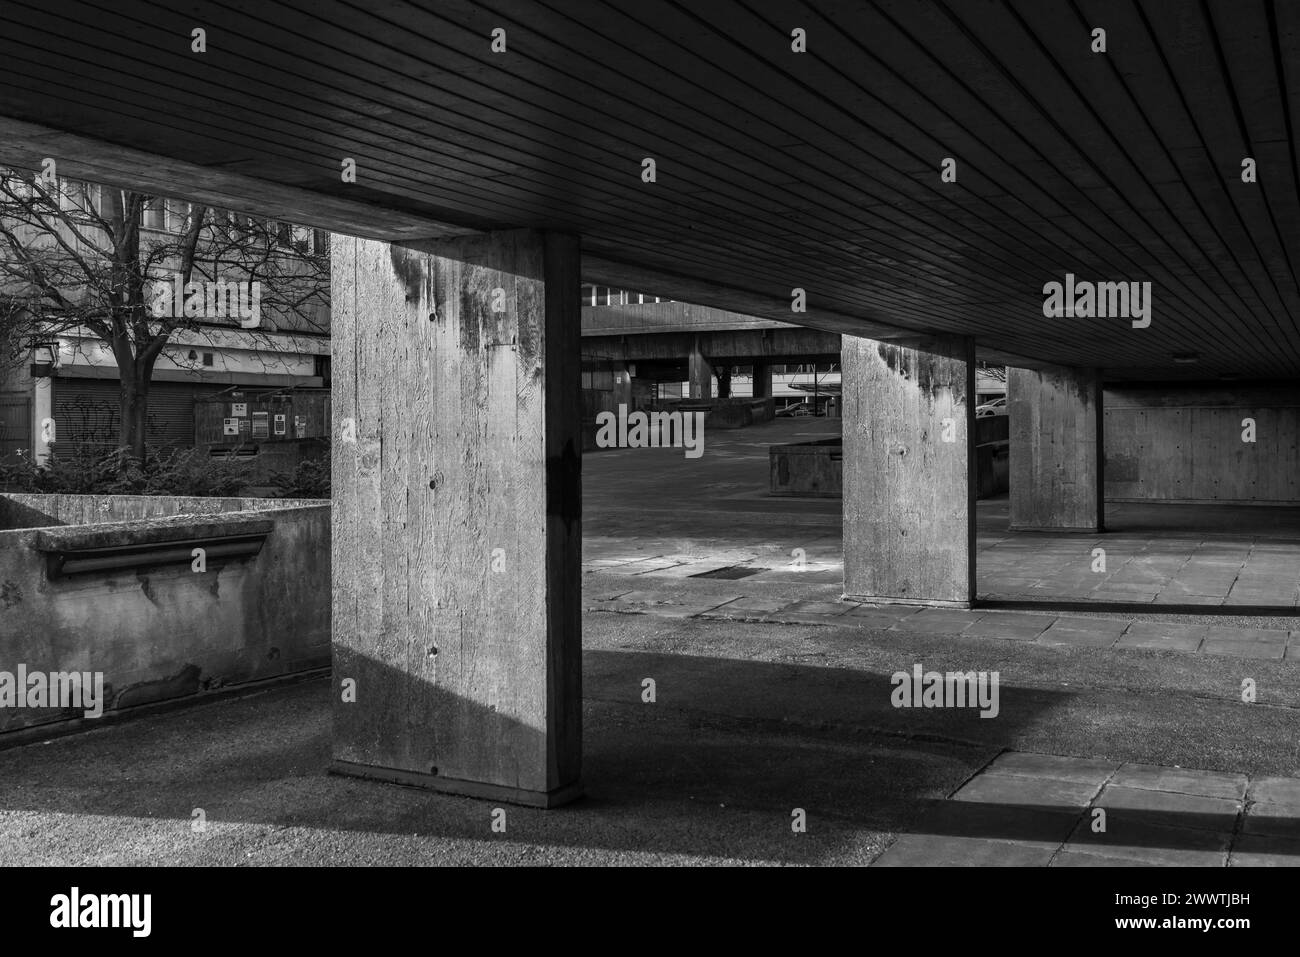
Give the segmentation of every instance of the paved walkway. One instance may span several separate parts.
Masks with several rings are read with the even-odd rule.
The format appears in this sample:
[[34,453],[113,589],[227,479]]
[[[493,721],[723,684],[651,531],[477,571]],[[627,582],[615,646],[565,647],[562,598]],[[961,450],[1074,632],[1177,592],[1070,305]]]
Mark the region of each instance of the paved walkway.
[[[1188,623],[1119,616],[1092,616],[1001,611],[934,609],[900,605],[878,606],[854,602],[805,600],[771,597],[750,578],[738,583],[734,594],[695,593],[684,585],[674,587],[638,571],[628,577],[641,580],[639,588],[600,588],[584,596],[585,611],[790,624],[815,624],[893,632],[1035,643],[1048,646],[1156,650],[1257,659],[1300,659],[1300,629],[1280,627],[1244,627],[1239,624],[1214,624],[1211,618]],[[605,566],[602,574],[619,574],[618,566]]]
[[1140,866],[1163,865],[1218,866],[1300,866],[1300,778],[1266,777],[1006,751],[958,789],[948,800],[935,802],[874,862],[874,866]]
[[[684,578],[706,573],[754,581],[843,582],[840,500],[769,496],[769,445],[838,435],[838,421],[801,419],[775,422],[744,430],[709,433],[702,458],[688,459],[675,449],[612,450],[584,456],[584,559],[588,569]],[[978,503],[977,596],[983,600],[1096,602],[1227,609],[1262,606],[1280,612],[1300,612],[1300,508],[1111,504],[1107,506],[1108,533],[1097,535],[1010,532],[1005,497]]]

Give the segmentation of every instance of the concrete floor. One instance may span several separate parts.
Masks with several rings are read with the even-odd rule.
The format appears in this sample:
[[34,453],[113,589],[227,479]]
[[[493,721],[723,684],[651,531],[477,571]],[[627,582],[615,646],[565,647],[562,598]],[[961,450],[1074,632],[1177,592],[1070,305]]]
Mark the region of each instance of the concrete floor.
[[[1212,657],[890,632],[865,621],[823,626],[590,613],[584,616],[584,777],[589,797],[558,812],[508,807],[505,834],[491,831],[493,803],[328,775],[331,687],[321,680],[198,705],[0,753],[0,864],[806,864],[989,863],[1109,864],[1114,860],[1172,864],[1300,862],[1296,781],[1300,771],[1300,666],[1288,661],[1252,661],[1233,668]],[[1001,675],[1000,714],[988,721],[969,709],[895,709],[889,675],[918,662],[937,670],[997,671]],[[1075,831],[1091,806],[1109,813],[1106,843]],[[1243,673],[1258,681],[1259,700],[1247,707],[1238,693]],[[656,679],[656,702],[640,697],[646,676]],[[807,832],[791,829],[796,808],[806,814]],[[611,582],[593,574],[592,590]]]
[[[684,578],[736,566],[760,569],[746,580],[842,583],[841,500],[768,496],[769,445],[813,440],[839,435],[838,419],[786,419],[743,430],[708,432],[702,457],[689,459],[675,449],[608,450],[584,456],[584,565],[590,570],[618,567],[623,573]],[[1006,496],[979,502],[977,514],[977,595],[983,600],[1007,602],[1097,603],[1233,613],[1255,609],[1290,615],[1300,608],[1300,508],[1108,503],[1105,535],[1010,532]],[[1104,549],[1104,569],[1094,551]]]
[[[954,612],[861,608],[840,601],[838,502],[768,500],[755,490],[770,439],[820,429],[805,420],[709,440],[704,460],[669,461],[671,451],[610,452],[586,458],[584,613],[584,800],[557,812],[508,807],[506,833],[492,831],[492,803],[329,775],[331,688],[321,680],[202,703],[0,753],[0,864],[857,864],[1244,865],[1300,862],[1300,617],[1190,615],[1154,601],[1142,616],[1116,616],[1106,604],[1084,614],[997,609]],[[993,721],[968,708],[895,708],[892,675],[915,667],[999,675],[1000,705]],[[1288,543],[1275,528],[1239,529],[1233,519],[1194,538],[1228,548]],[[699,561],[724,568],[739,561],[771,569],[742,579],[689,577]],[[1134,514],[1134,537],[1162,538],[1160,510]],[[982,552],[1021,541],[994,530],[981,537]],[[1046,566],[1043,545],[1012,562]],[[1090,829],[1097,809],[1106,811],[1107,832]],[[644,678],[655,679],[655,702],[642,700]],[[802,810],[806,833],[790,826]]]

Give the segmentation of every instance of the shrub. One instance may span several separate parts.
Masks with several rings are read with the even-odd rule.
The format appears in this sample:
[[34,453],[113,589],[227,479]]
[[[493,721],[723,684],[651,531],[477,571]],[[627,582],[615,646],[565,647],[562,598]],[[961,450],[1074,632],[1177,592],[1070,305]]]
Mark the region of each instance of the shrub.
[[205,450],[194,448],[149,449],[143,464],[132,459],[124,447],[109,452],[84,446],[67,452],[53,446],[45,468],[39,467],[28,453],[20,452],[16,464],[0,465],[0,486],[19,491],[72,494],[119,494],[205,496],[217,497],[237,495],[250,482],[251,464],[227,457],[210,458]]
[[331,493],[331,466],[328,454],[324,457],[301,460],[292,471],[273,471],[269,476],[271,484],[276,487],[277,497],[288,498],[329,498]]

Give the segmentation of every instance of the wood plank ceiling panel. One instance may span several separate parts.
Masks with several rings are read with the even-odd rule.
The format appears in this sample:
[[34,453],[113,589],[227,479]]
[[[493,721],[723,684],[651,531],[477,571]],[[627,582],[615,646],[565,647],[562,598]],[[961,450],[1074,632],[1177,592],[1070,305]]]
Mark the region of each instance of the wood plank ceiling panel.
[[[1294,133],[1300,107],[1300,12],[1267,0],[1135,1],[1129,0],[761,0],[614,0],[576,4],[552,0],[220,0],[192,10],[144,0],[10,0],[0,5],[0,115],[115,145],[98,157],[119,183],[150,182],[135,150],[212,171],[205,196],[237,188],[232,173],[329,199],[328,218],[355,202],[367,227],[385,209],[400,213],[404,237],[419,216],[454,229],[537,227],[580,232],[592,278],[639,280],[647,292],[878,337],[961,332],[992,352],[1105,369],[1113,379],[1300,375],[1300,189]],[[1156,291],[1152,327],[1134,330],[1124,319],[1045,319],[1042,285],[1069,272],[1084,280],[1151,280]],[[34,164],[42,142],[86,153],[86,139],[38,137],[0,148],[0,155]],[[809,314],[788,311],[792,286],[809,290]],[[1257,158],[1259,183],[1240,182],[1240,159]],[[1090,52],[1092,26],[1108,29],[1107,53]],[[207,29],[207,53],[190,52],[190,29]],[[340,181],[341,158],[357,159],[358,183]],[[807,29],[808,53],[790,51],[792,28]],[[957,159],[958,182],[941,182],[939,161]],[[491,31],[506,29],[508,53],[491,52]],[[641,160],[657,160],[658,182],[641,181]],[[174,196],[198,187],[176,175]]]

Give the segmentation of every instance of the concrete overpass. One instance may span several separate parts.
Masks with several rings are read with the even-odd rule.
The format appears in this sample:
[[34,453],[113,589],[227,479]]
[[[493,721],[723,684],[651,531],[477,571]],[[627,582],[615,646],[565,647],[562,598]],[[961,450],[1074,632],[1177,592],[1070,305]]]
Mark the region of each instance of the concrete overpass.
[[[560,6],[529,2],[352,5],[328,0],[209,4],[199,15],[161,2],[5,2],[0,10],[0,163],[36,168],[52,158],[64,174],[335,230],[334,672],[361,688],[357,702],[335,705],[338,769],[546,805],[576,793],[580,762],[580,608],[579,280],[597,282],[844,334],[845,593],[866,600],[968,605],[974,593],[973,370],[976,356],[1012,364],[1013,521],[1048,528],[1102,527],[1100,383],[1248,381],[1265,394],[1300,373],[1300,193],[1294,129],[1300,97],[1300,6],[1267,0],[1006,2],[720,2],[690,8],[657,0]],[[1044,313],[1048,283],[1150,283],[1149,318]],[[1293,470],[1297,444],[1279,430],[1266,452],[1207,435],[1256,470]],[[1272,428],[1295,428],[1295,415],[1277,413]]]

